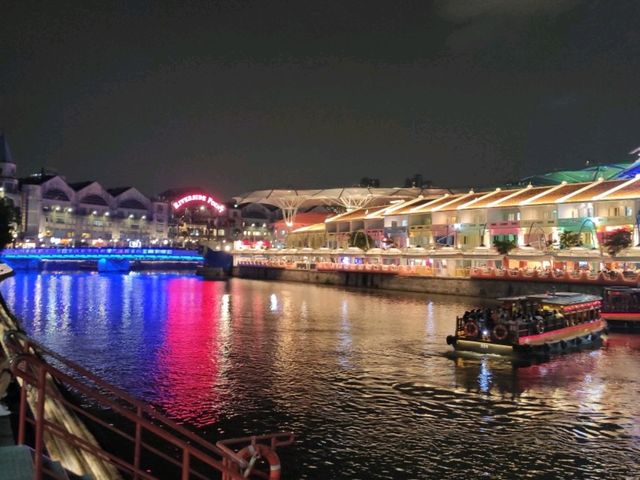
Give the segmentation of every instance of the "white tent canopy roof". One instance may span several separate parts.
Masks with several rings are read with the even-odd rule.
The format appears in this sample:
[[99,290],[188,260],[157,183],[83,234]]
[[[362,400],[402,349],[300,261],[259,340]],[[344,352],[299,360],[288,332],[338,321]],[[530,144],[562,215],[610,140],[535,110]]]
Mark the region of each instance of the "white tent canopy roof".
[[325,205],[339,205],[344,207],[349,211],[365,207],[369,205],[383,205],[395,200],[401,201],[415,198],[421,195],[439,195],[447,191],[446,189],[396,188],[342,187],[344,188],[316,189],[281,189],[259,190],[245,193],[239,196],[233,197],[237,204],[245,204],[256,203],[276,206],[282,210],[283,217],[287,225],[293,225],[296,214],[300,208],[310,208]]

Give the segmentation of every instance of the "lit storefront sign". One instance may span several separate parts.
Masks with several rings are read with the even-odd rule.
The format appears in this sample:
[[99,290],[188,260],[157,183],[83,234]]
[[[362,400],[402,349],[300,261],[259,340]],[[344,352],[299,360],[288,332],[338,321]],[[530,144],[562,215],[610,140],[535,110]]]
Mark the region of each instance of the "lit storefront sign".
[[216,201],[208,195],[200,194],[191,194],[183,197],[172,203],[174,210],[177,210],[186,205],[193,202],[201,202],[206,204],[212,207],[221,213],[225,210],[224,206]]

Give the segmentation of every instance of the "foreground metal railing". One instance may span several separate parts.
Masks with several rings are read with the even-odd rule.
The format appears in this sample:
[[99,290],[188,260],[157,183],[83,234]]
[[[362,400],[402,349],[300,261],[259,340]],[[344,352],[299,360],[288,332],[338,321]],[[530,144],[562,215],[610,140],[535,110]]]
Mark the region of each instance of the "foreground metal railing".
[[[103,465],[101,474],[75,470],[64,463],[66,458],[56,458],[69,470],[78,475],[89,473],[97,477],[143,479],[178,478],[182,480],[220,478],[227,480],[239,480],[247,478],[279,478],[280,468],[275,449],[279,446],[290,445],[294,438],[292,433],[278,433],[221,442],[214,445],[159,413],[155,409],[102,380],[84,368],[39,344],[18,331],[10,331],[5,334],[4,340],[11,356],[11,370],[21,383],[18,431],[18,444],[26,444],[27,435],[33,437],[34,461],[34,478],[40,480],[46,467],[45,447],[56,438],[64,443],[61,451],[75,450]],[[68,426],[73,424],[68,418],[74,415],[88,423],[98,427],[108,439],[109,451]],[[264,460],[272,466],[270,474],[264,474]]]

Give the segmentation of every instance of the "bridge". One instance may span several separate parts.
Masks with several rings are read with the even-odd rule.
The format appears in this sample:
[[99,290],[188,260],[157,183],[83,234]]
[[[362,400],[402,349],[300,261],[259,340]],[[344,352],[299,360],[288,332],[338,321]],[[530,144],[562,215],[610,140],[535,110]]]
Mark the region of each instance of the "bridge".
[[0,256],[0,260],[15,269],[27,269],[44,270],[53,268],[60,269],[89,269],[101,271],[128,271],[135,267],[142,269],[157,267],[174,268],[194,268],[203,262],[203,256],[198,251],[164,248],[28,248],[26,249],[5,249]]

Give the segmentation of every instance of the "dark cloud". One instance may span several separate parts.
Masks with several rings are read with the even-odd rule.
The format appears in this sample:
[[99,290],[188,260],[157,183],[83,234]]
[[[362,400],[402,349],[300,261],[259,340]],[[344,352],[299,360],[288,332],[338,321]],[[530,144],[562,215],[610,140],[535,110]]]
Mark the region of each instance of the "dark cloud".
[[436,7],[441,15],[447,18],[460,23],[483,18],[522,18],[538,15],[554,16],[567,11],[579,5],[579,0],[484,0],[480,1],[470,0],[436,0]]
[[65,6],[26,0],[5,6],[0,34],[0,127],[6,130],[21,173],[28,173],[44,166],[55,167],[72,181],[95,178],[109,185],[133,184],[150,194],[175,186],[199,184],[226,197],[249,189],[285,186],[320,187],[352,184],[364,176],[380,178],[385,186],[396,185],[417,172],[443,185],[487,185],[554,168],[576,168],[586,161],[620,161],[639,142],[640,100],[636,92],[640,69],[639,3],[634,1],[510,0],[412,2],[362,1],[297,2],[293,1],[135,2],[65,2]]

